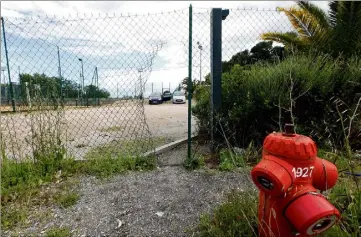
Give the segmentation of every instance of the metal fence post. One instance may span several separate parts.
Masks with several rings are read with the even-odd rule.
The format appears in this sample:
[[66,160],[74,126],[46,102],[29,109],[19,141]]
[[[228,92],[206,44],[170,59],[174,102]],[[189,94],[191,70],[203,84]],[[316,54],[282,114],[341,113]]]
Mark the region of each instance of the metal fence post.
[[216,124],[215,117],[221,108],[222,90],[221,82],[222,70],[222,21],[229,15],[229,10],[223,10],[220,8],[213,8],[211,14],[211,29],[210,34],[211,42],[210,41],[211,48],[210,57],[211,63],[211,124],[211,147],[213,153],[215,149]]
[[191,151],[192,139],[191,134],[192,136],[191,125],[191,121],[192,113],[191,109],[192,93],[192,6],[190,3],[189,10],[189,44],[188,73],[187,89],[188,91],[188,159],[192,158],[191,157]]
[[4,19],[2,16],[1,19],[3,32],[4,44],[6,60],[7,65],[8,75],[9,87],[12,104],[13,112],[16,112],[16,109],[14,95],[13,86],[11,81],[10,70],[9,64],[8,53],[6,41],[6,36],[5,32]]

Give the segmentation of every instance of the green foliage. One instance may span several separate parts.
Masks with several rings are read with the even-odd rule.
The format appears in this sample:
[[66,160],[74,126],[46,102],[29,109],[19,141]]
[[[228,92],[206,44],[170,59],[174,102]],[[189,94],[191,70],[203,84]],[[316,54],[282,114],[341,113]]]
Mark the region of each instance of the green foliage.
[[304,1],[297,1],[297,7],[292,7],[288,9],[282,8],[278,8],[279,11],[285,13],[297,34],[291,33],[270,32],[261,35],[261,39],[276,41],[282,43],[290,50],[299,49],[303,50],[316,49],[320,51],[331,55],[337,57],[341,54],[346,58],[355,55],[360,55],[361,51],[361,3],[356,1],[333,1],[329,2],[330,10],[328,14],[314,4]]
[[216,208],[213,214],[205,214],[201,215],[199,224],[197,227],[193,236],[204,237],[222,237],[245,236],[257,236],[257,199],[258,195],[254,192],[236,192],[234,191],[228,195],[227,201]]
[[80,198],[80,195],[78,193],[74,192],[64,192],[66,193],[62,193],[58,196],[57,196],[55,200],[58,205],[64,208],[67,208],[71,206],[75,205]]
[[[293,121],[296,125],[296,131],[311,136],[318,142],[333,143],[344,140],[341,126],[334,102],[337,97],[350,107],[350,115],[356,103],[355,94],[361,90],[361,60],[355,57],[346,61],[336,60],[328,56],[320,56],[311,54],[289,57],[277,64],[256,64],[247,69],[239,65],[235,65],[230,72],[222,74],[222,107],[217,120],[224,128],[225,136],[233,146],[243,147],[253,141],[256,147],[261,146],[264,138],[268,133],[281,130],[280,124]],[[200,128],[210,128],[210,87],[206,85],[200,85],[194,93],[194,98],[198,101],[192,109],[193,113],[199,120]],[[354,122],[355,132],[360,128],[357,118]],[[357,140],[357,131],[350,140],[352,142]],[[356,148],[357,143],[351,145]],[[339,111],[344,111],[342,106]]]
[[183,167],[188,170],[195,170],[200,168],[204,166],[205,165],[205,161],[203,156],[199,156],[197,155],[193,157],[189,159],[190,158],[185,159],[183,163]]
[[230,60],[222,63],[222,72],[227,72],[231,71],[232,67],[237,64],[241,66],[251,65],[260,62],[272,62],[276,61],[283,60],[285,52],[283,47],[277,46],[272,48],[273,42],[271,41],[262,41],[253,46],[250,51],[246,50],[239,52],[232,56]]
[[15,226],[19,223],[21,223],[25,221],[27,217],[27,210],[21,208],[19,209],[7,209],[5,212],[3,208],[1,214],[1,224],[2,228],[7,229],[11,228]]
[[245,162],[242,155],[236,154],[228,149],[222,149],[219,153],[220,158],[220,162],[219,169],[223,171],[230,171],[236,168],[237,167],[245,167]]
[[85,90],[87,98],[108,98],[110,97],[110,93],[104,89],[101,89],[93,85],[87,85],[89,86],[85,86],[84,90]]
[[338,228],[334,228],[333,233],[342,234],[337,236],[359,236],[361,233],[360,225],[361,221],[361,192],[357,189],[353,180],[349,177],[340,177],[337,184],[331,191],[329,195],[330,200],[340,212],[342,216],[341,221]]
[[[71,158],[65,159],[64,153],[58,153],[65,150],[53,150],[53,153],[47,152],[43,153],[39,152],[35,154],[34,160],[27,162],[19,162],[3,158],[1,165],[1,202],[3,213],[1,220],[2,228],[7,229],[22,223],[26,219],[28,214],[25,207],[36,203],[35,199],[41,195],[41,188],[53,182],[68,178],[72,176],[86,174],[95,176],[101,178],[109,177],[116,174],[123,173],[128,170],[135,171],[145,171],[154,169],[156,166],[156,157],[152,156],[147,157],[135,156],[137,157],[119,155],[115,157],[110,155],[98,153],[98,156],[94,156],[88,160],[84,161],[76,161]],[[77,193],[66,189],[59,194],[51,194],[56,196],[51,198],[59,205],[65,208],[74,205],[80,197]],[[45,199],[40,202],[44,204]]]
[[60,228],[53,228],[49,230],[47,230],[45,234],[46,234],[46,237],[70,237],[72,236],[70,230],[68,228],[64,227]]
[[253,142],[251,142],[246,149],[241,149],[237,148],[233,149],[222,149],[219,151],[219,155],[220,159],[219,169],[223,171],[231,171],[237,168],[244,168],[250,165],[254,165],[258,162],[261,155],[258,150],[254,147]]
[[[63,94],[62,96],[68,98],[77,98],[81,92],[80,85],[70,80],[64,78],[54,77],[50,77],[44,74],[35,73],[34,75],[28,74],[20,74],[21,96],[25,102],[27,100],[26,83],[28,84],[27,87],[31,98],[41,97],[42,98],[52,99],[61,98],[61,86],[62,88]],[[109,98],[110,93],[104,89],[101,89],[93,85],[89,85],[84,88],[84,90],[88,98],[94,98],[92,97],[101,98]]]
[[352,159],[352,157],[348,157],[347,154],[337,154],[330,152],[324,157],[329,160],[334,159],[336,162],[336,166],[340,172],[338,180],[336,186],[330,190],[328,195],[330,202],[334,204],[336,208],[340,211],[341,215],[341,219],[340,223],[332,228],[325,236],[345,236],[356,237],[361,235],[361,197],[360,180],[350,175],[345,174],[344,171],[349,171],[356,170],[361,171],[361,161]]
[[103,157],[94,157],[83,163],[83,166],[81,166],[82,172],[89,175],[93,175],[99,178],[105,178],[110,177],[116,174],[123,173],[128,170],[133,171],[146,171],[153,170],[156,166],[156,157],[152,156],[147,157],[135,156],[137,157],[125,156],[121,156],[114,158],[110,156],[105,156]]
[[[249,50],[244,50],[233,55],[231,59],[227,61],[222,61],[222,71],[223,73],[231,71],[232,67],[236,65],[240,65],[246,68],[249,68],[249,66],[257,63],[268,62],[277,62],[281,61],[285,58],[286,54],[284,47],[278,46],[273,47],[273,41],[263,41],[258,43]],[[192,79],[192,93],[197,93],[203,86],[210,87],[210,74],[206,74],[201,83],[198,79]],[[188,77],[185,77],[182,82],[182,88],[188,93]]]

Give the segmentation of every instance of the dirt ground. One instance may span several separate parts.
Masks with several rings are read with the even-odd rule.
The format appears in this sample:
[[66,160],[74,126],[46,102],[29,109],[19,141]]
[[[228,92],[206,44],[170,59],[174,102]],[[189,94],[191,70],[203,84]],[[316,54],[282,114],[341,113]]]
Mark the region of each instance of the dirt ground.
[[[31,116],[24,113],[11,114],[11,113],[1,115],[1,129],[9,157],[15,157],[18,159],[23,159],[25,155],[31,153],[30,142],[32,138],[31,125],[44,124],[48,122],[49,129],[53,134],[56,127],[60,126],[63,132],[63,140],[65,140],[67,151],[78,159],[83,159],[86,153],[92,148],[110,143],[110,142],[122,140],[152,138],[157,139],[161,138],[163,143],[167,143],[187,137],[187,104],[172,104],[150,105],[146,104],[142,107],[140,103],[129,102],[127,103],[116,103],[111,106],[107,106],[87,108],[76,108],[66,109],[64,113],[60,115],[55,112],[51,112],[42,117],[35,113]],[[194,118],[192,118],[192,130],[195,131],[196,127],[196,123]],[[143,108],[146,120],[142,119]],[[149,127],[150,135],[148,132]]]
[[[200,214],[212,212],[216,206],[225,200],[225,196],[232,190],[245,191],[255,188],[251,184],[248,172],[225,172],[203,170],[197,171],[187,171],[180,165],[186,157],[187,150],[185,144],[158,157],[161,165],[155,171],[138,173],[132,172],[125,175],[119,175],[107,181],[100,181],[92,177],[83,177],[80,182],[79,192],[81,199],[73,206],[66,209],[53,206],[44,210],[49,216],[38,222],[37,218],[31,218],[30,228],[15,230],[11,232],[7,232],[2,236],[9,236],[13,233],[17,236],[28,236],[32,234],[43,236],[48,229],[63,227],[69,228],[74,236],[116,236],[145,237],[192,236],[192,230],[198,223]],[[33,213],[34,217],[40,213]]]

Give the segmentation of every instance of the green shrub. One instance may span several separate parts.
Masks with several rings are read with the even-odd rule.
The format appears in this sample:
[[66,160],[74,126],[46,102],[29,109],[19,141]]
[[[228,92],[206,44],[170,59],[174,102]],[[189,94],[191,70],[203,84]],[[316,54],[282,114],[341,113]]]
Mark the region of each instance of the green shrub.
[[[343,100],[343,104],[339,106],[340,111],[348,110],[348,116],[352,115],[352,109],[356,107],[357,99],[356,93],[361,91],[361,60],[357,58],[351,58],[346,62],[326,56],[310,55],[304,55],[292,56],[277,64],[257,64],[247,68],[235,65],[230,72],[222,73],[222,108],[218,115],[218,123],[223,129],[223,137],[227,138],[232,145],[244,147],[253,140],[257,148],[261,145],[266,135],[272,132],[281,130],[280,124],[292,121],[296,126],[296,132],[311,136],[319,144],[343,146],[344,137],[335,104],[337,99]],[[192,111],[198,119],[202,132],[209,131],[210,124],[210,85],[199,85],[194,93],[194,97],[197,102]],[[361,148],[361,141],[356,138],[359,134],[361,123],[355,119],[350,139],[352,148]],[[292,109],[292,113],[288,112]]]

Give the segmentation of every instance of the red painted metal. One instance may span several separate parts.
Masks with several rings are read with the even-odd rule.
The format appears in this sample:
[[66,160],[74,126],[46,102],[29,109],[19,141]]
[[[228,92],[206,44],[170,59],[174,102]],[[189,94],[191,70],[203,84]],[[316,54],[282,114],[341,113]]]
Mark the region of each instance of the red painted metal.
[[251,175],[253,181],[260,190],[259,199],[258,215],[259,225],[259,237],[290,237],[297,236],[301,237],[312,236],[322,233],[334,225],[340,217],[339,211],[320,194],[318,190],[324,191],[333,187],[337,183],[338,174],[336,166],[330,162],[317,157],[317,146],[311,138],[297,134],[291,133],[272,133],[265,138],[263,149],[262,159],[252,170]]

